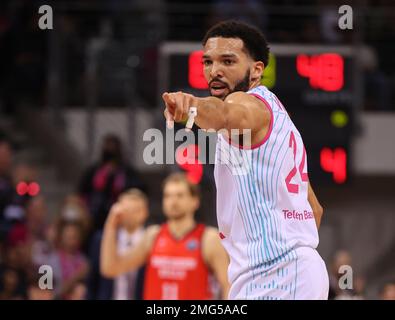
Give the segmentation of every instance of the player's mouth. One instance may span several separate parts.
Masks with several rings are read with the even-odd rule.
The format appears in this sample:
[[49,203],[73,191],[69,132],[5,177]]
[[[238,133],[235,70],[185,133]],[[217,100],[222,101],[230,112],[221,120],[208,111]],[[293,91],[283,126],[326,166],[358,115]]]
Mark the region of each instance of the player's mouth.
[[228,90],[228,86],[225,84],[221,82],[215,81],[210,84],[210,92],[212,96],[224,96],[227,90]]

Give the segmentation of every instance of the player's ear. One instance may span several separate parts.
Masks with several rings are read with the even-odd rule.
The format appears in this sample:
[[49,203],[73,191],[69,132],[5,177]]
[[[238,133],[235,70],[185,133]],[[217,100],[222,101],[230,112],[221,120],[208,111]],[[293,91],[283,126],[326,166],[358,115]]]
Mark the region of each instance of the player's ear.
[[265,67],[263,62],[261,61],[255,61],[252,65],[250,72],[250,76],[252,81],[254,81],[261,78],[263,74],[264,67]]

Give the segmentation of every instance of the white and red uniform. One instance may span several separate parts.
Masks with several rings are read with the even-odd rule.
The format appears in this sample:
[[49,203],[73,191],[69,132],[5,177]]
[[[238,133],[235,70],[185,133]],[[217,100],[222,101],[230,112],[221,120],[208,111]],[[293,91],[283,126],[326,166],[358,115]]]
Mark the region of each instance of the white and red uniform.
[[325,264],[316,250],[319,240],[313,212],[308,200],[308,183],[306,154],[301,136],[282,105],[275,95],[264,86],[259,86],[247,92],[262,100],[271,113],[271,120],[269,130],[264,140],[248,149],[232,143],[225,137],[219,133],[216,151],[215,177],[217,189],[217,218],[222,242],[230,257],[230,264],[228,274],[231,285],[229,299],[327,299],[329,282]]

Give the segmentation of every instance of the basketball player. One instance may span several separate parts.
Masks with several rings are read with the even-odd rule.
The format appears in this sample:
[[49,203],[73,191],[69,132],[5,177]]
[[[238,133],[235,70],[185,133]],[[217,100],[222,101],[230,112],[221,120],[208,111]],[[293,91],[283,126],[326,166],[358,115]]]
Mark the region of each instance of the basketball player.
[[221,288],[222,297],[228,297],[229,285],[227,278],[227,270],[229,259],[218,237],[218,230],[196,223],[193,215],[199,206],[199,198],[197,186],[189,182],[184,173],[175,173],[166,178],[163,189],[163,211],[167,219],[167,223],[148,227],[139,244],[124,255],[118,255],[116,248],[116,232],[123,218],[124,210],[117,203],[113,206],[105,224],[101,250],[101,273],[107,277],[115,277],[146,264],[143,299],[148,300],[207,300],[215,298],[211,285],[213,281],[211,276],[215,277]]
[[[148,216],[148,200],[145,194],[138,189],[132,188],[120,194],[117,201],[118,205],[122,208],[122,218],[120,222],[120,228],[118,229],[117,244],[118,254],[122,255],[126,253],[140,242],[144,233],[144,225]],[[114,279],[113,298],[115,300],[132,300],[141,299],[140,285],[142,272],[143,268],[139,272],[135,270],[121,275]]]
[[[205,78],[208,82],[211,96],[200,98],[182,92],[164,93],[163,97],[166,107],[164,113],[168,124],[187,120],[190,108],[194,107],[198,111],[194,122],[201,128],[219,131],[217,143],[215,169],[214,173],[217,189],[217,219],[223,244],[230,256],[229,277],[231,284],[229,299],[328,299],[328,275],[324,262],[316,250],[319,241],[318,232],[323,211],[308,180],[306,153],[301,136],[278,98],[261,83],[263,72],[268,63],[269,48],[263,34],[254,27],[234,21],[225,21],[214,26],[208,31],[203,40],[204,51],[203,60]],[[217,160],[225,148],[230,149],[230,154],[237,154],[249,160],[247,169],[240,173],[231,162]],[[239,135],[244,133],[251,137],[239,145]]]

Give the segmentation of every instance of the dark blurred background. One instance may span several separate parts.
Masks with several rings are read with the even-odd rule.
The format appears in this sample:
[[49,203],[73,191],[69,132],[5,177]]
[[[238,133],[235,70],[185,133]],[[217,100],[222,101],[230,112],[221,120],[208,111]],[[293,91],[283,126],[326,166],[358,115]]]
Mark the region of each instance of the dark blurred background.
[[[97,272],[98,244],[96,234],[100,231],[109,208],[120,192],[132,187],[143,189],[150,198],[150,223],[162,222],[160,181],[170,172],[183,169],[176,165],[147,165],[142,156],[147,143],[143,141],[143,133],[150,128],[158,128],[164,132],[163,107],[159,98],[164,90],[183,90],[202,95],[206,91],[191,87],[187,76],[189,54],[198,47],[205,32],[214,23],[226,19],[237,19],[257,25],[266,35],[276,62],[276,83],[271,88],[292,114],[304,135],[313,185],[325,211],[320,233],[320,252],[327,264],[335,289],[339,265],[351,265],[353,269],[354,289],[343,291],[331,290],[331,299],[395,298],[395,58],[395,2],[390,0],[341,1],[251,0],[236,1],[206,0],[199,1],[141,0],[81,0],[55,1],[16,0],[0,2],[0,299],[42,299],[54,297],[36,289],[37,267],[48,262],[59,248],[79,247],[82,259],[91,265],[90,274],[76,284],[72,296],[77,299],[101,299]],[[335,93],[309,87],[308,80],[297,74],[294,60],[301,54],[313,54],[338,53],[344,63],[344,88]],[[215,189],[211,165],[205,165],[201,179],[204,200],[196,218],[215,227]],[[101,184],[96,180],[109,148],[116,151],[119,171]],[[53,30],[43,30],[38,27],[38,8],[45,4],[53,8]],[[338,8],[345,3],[353,8],[353,30],[340,30]],[[70,228],[70,220],[78,221],[78,228]],[[73,235],[78,239],[76,243],[68,243]]]

